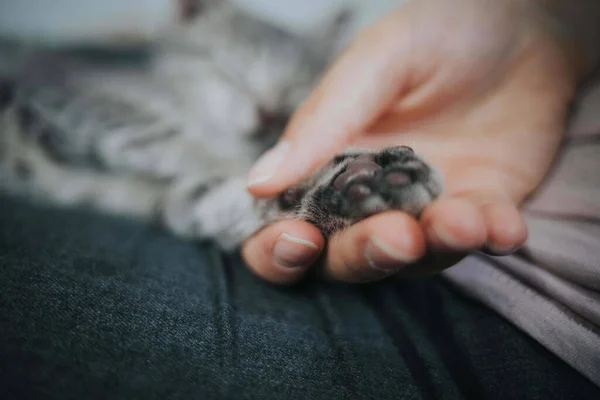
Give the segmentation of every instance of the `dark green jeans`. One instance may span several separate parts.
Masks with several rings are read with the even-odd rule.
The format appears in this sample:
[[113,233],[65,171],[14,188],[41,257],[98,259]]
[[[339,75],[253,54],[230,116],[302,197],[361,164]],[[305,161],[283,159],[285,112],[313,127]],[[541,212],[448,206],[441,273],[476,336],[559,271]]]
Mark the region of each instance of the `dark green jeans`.
[[37,208],[3,197],[0,206],[0,399],[385,399],[600,399],[598,388],[493,312],[460,296],[438,278],[409,283],[383,282],[365,286],[347,287],[313,283],[290,289],[271,286],[249,274],[238,257],[225,258],[209,246],[185,243],[150,225],[79,212]]

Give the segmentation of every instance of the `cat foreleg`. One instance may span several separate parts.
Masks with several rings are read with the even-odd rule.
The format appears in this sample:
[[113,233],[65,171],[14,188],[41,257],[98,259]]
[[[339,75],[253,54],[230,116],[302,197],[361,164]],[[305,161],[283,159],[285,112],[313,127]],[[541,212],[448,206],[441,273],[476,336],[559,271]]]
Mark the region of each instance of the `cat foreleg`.
[[246,181],[242,178],[202,180],[196,180],[188,178],[174,184],[166,195],[161,208],[161,218],[167,228],[180,236],[192,239],[210,239],[216,241],[224,250],[230,250],[236,247],[267,223],[267,217],[264,211],[268,200],[257,200],[250,195],[246,188]]

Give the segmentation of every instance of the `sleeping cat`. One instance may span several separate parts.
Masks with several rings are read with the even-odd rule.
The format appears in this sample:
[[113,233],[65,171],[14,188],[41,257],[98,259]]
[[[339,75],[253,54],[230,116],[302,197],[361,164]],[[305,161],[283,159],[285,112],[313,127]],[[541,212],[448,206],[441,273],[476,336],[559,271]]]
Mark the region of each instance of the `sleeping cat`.
[[87,206],[106,212],[157,220],[175,234],[192,239],[213,239],[225,249],[232,249],[265,225],[284,218],[300,218],[314,223],[327,237],[367,216],[390,209],[403,210],[417,216],[426,205],[442,193],[440,175],[409,148],[400,146],[379,151],[353,150],[340,155],[306,181],[272,199],[254,199],[247,193],[245,179],[250,164],[276,140],[291,113],[307,96],[332,55],[336,39],[343,30],[344,18],[338,18],[310,37],[297,36],[248,15],[225,1],[206,1],[185,25],[170,33],[163,42],[148,50],[113,51],[25,49],[13,44],[3,44],[0,66],[0,191],[64,206]]

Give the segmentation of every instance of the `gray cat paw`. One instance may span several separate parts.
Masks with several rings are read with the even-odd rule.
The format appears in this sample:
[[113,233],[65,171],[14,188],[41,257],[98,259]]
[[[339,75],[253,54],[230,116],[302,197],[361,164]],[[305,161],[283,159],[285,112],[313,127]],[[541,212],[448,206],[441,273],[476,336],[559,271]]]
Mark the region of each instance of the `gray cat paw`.
[[[290,189],[279,197],[280,210],[293,213],[299,217],[317,225],[325,235],[329,235],[355,222],[375,214],[390,210],[400,210],[417,217],[425,207],[441,194],[443,186],[440,174],[406,145],[388,148],[378,152],[365,151],[346,154],[336,157],[322,173],[328,179],[318,178],[306,185]],[[326,171],[335,171],[334,175]]]
[[330,200],[340,215],[352,219],[361,219],[374,214],[393,209],[405,211],[414,215],[418,215],[426,205],[438,196],[441,191],[441,182],[434,170],[408,147],[403,146],[386,149],[378,153],[360,155],[353,159],[332,181],[331,186],[333,190]]

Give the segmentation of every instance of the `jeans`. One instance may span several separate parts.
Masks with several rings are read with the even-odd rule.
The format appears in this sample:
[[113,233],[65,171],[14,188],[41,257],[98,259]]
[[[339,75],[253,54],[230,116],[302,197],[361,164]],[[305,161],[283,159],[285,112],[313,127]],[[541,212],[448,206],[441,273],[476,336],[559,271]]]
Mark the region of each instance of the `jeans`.
[[600,389],[491,310],[463,297],[440,277],[408,282],[385,281],[360,287],[310,282],[289,289],[267,284],[248,272],[238,255],[223,256],[209,244],[195,244],[177,239],[154,225],[75,210],[71,211],[32,206],[4,196],[0,204],[0,399],[399,399],[535,399],[600,399]]

